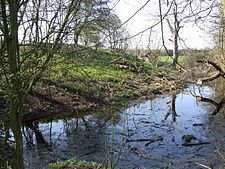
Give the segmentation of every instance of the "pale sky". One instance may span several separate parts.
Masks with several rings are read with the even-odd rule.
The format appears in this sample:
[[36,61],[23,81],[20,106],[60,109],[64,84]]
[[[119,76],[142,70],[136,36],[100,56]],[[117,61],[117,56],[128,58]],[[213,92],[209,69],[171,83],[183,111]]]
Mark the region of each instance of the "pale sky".
[[[185,27],[180,29],[180,34],[181,38],[185,40],[185,43],[187,47],[195,49],[200,49],[213,46],[213,40],[211,36],[203,31],[193,24],[189,23],[191,24],[185,24]],[[131,36],[153,25],[156,21],[152,19],[150,15],[154,14],[159,13],[158,10],[159,9],[157,1],[153,0],[151,0],[147,5],[146,7],[142,9],[139,13],[126,24],[126,27],[130,34]],[[147,0],[120,0],[118,4],[115,9],[116,12],[123,22],[125,21],[133,15],[139,8],[145,4]],[[152,48],[156,48],[161,47],[162,43],[160,42],[161,36],[160,25],[154,28],[152,33],[151,34],[151,46]],[[133,46],[135,48],[137,43],[138,43],[138,47],[146,47],[148,43],[149,31],[148,31],[141,36],[136,37],[130,40],[132,44],[132,48]],[[168,25],[165,21],[164,26],[164,30],[166,46],[169,48],[172,48],[172,44],[169,40],[172,36],[168,28]],[[185,48],[185,46],[180,44],[179,48]]]

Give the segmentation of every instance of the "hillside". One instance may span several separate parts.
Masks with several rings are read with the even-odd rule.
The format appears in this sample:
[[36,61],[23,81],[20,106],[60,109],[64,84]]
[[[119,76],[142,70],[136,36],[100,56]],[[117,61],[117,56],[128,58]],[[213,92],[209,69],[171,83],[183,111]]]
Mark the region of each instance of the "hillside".
[[47,72],[34,87],[28,98],[27,111],[25,118],[27,120],[36,120],[49,117],[51,119],[54,113],[54,118],[67,114],[68,116],[83,113],[94,108],[105,106],[109,106],[118,104],[122,104],[130,100],[139,98],[150,97],[154,94],[162,94],[177,89],[180,85],[180,81],[176,81],[172,76],[170,70],[163,68],[157,68],[148,63],[144,63],[129,55],[120,55],[104,51],[99,51],[97,52],[91,49],[83,48],[65,55],[63,50],[57,54]]

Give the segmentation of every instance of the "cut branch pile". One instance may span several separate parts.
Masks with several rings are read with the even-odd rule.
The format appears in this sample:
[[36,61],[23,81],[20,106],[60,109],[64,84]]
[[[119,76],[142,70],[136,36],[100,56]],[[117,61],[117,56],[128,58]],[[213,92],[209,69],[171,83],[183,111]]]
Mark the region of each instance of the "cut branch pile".
[[129,71],[136,72],[142,72],[142,68],[139,67],[135,64],[128,60],[124,58],[120,57],[120,58],[114,60],[112,63],[113,64],[119,68],[120,69],[131,70]]

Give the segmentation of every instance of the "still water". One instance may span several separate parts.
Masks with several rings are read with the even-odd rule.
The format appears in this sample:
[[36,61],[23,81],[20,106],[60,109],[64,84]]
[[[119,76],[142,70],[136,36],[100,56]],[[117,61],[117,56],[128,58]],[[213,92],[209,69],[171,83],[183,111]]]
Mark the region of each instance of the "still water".
[[[27,143],[24,147],[26,169],[46,168],[49,163],[73,158],[78,160],[95,161],[100,163],[104,162],[116,168],[130,169],[135,168],[201,168],[202,165],[216,168],[225,167],[225,126],[223,112],[216,116],[212,116],[211,114],[215,108],[208,103],[197,101],[195,96],[201,96],[212,99],[215,95],[214,90],[208,86],[198,87],[190,83],[184,90],[177,94],[156,96],[154,99],[134,102],[124,109],[119,112],[107,113],[98,113],[85,116],[81,118],[60,119],[46,123],[40,122],[31,128],[24,128],[24,139]],[[193,140],[186,142],[183,138],[188,135],[193,136]]]

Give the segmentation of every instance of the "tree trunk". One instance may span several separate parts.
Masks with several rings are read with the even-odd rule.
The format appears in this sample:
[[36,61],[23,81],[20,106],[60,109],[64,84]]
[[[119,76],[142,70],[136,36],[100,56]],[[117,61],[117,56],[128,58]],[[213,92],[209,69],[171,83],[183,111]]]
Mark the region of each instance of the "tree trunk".
[[171,67],[172,65],[172,68],[176,69],[176,67],[178,60],[178,30],[176,29],[174,30],[173,39],[173,61]]
[[77,45],[78,45],[79,38],[81,33],[81,30],[79,28],[76,32],[75,30],[74,37],[74,44]]
[[18,109],[20,110],[23,106],[20,102],[19,105],[16,105],[14,102],[16,101],[16,97],[14,97],[10,99],[10,110],[11,122],[11,126],[15,141],[15,152],[13,158],[13,169],[22,169],[24,168],[23,159],[23,143],[22,139],[21,124],[21,112],[18,111]]
[[178,62],[178,40],[180,27],[179,23],[180,23],[178,19],[178,7],[176,1],[174,1],[174,14],[173,12],[174,18],[174,24],[173,39],[173,57],[172,68],[176,69],[176,66]]
[[22,140],[21,125],[22,121],[23,99],[22,85],[21,84],[18,66],[18,61],[17,63],[19,56],[17,56],[17,55],[19,51],[17,51],[18,47],[18,31],[17,22],[18,4],[17,0],[13,0],[9,2],[10,18],[10,28],[9,26],[10,33],[8,42],[8,61],[10,69],[9,84],[8,88],[9,98],[9,104],[10,124],[14,136],[15,144],[15,153],[13,161],[13,165],[12,167],[16,169],[22,169],[24,168],[23,159],[23,145]]
[[224,11],[224,16],[225,14],[225,0],[222,0]]

